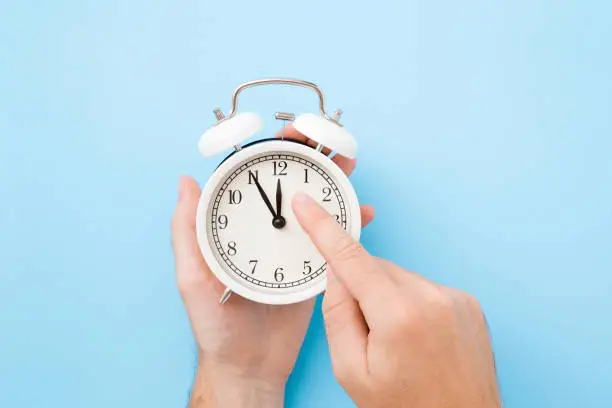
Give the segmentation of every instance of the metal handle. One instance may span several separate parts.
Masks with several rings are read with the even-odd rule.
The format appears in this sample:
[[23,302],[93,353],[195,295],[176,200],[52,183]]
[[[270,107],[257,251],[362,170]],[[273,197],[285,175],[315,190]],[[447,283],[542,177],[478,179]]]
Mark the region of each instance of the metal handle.
[[236,114],[238,95],[244,90],[256,86],[271,84],[279,84],[299,86],[312,89],[316,92],[319,98],[319,109],[323,117],[327,119],[331,119],[327,114],[325,110],[323,93],[316,84],[306,81],[296,79],[284,78],[268,78],[264,79],[260,79],[251,81],[244,83],[234,90],[232,101],[231,110],[227,117],[227,120]]

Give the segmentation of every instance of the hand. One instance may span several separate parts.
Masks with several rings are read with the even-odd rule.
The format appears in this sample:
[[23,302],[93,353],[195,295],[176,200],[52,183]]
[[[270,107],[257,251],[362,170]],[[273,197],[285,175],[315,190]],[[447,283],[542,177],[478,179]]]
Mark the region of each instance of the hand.
[[282,229],[286,225],[286,221],[284,217],[283,217],[281,213],[282,209],[282,195],[281,184],[280,179],[277,180],[276,199],[276,214],[271,222],[273,226],[278,229]]
[[327,289],[323,304],[323,312],[334,373],[340,383],[359,407],[462,408],[496,408],[500,406],[493,355],[485,319],[480,307],[475,298],[461,291],[433,283],[415,273],[407,271],[390,262],[370,256],[361,245],[350,237],[323,208],[307,195],[297,194],[293,199],[293,209],[300,223],[329,264]]
[[272,206],[272,205],[267,195],[258,180],[258,179],[255,174],[253,174],[249,169],[249,177],[252,177],[257,188],[264,202],[271,213],[273,218],[273,220],[277,218],[277,214]]
[[[217,304],[225,288],[211,273],[203,258],[197,242],[195,222],[200,190],[193,178],[183,177],[179,186],[179,199],[172,222],[172,233],[177,283],[188,314],[198,347],[198,367],[190,404],[191,408],[216,407],[261,407],[272,408],[282,406],[286,381],[292,370],[309,324],[315,300],[311,299],[302,303],[280,306],[271,306],[255,303],[235,295],[224,305]],[[355,161],[337,155],[332,159],[348,176],[355,167]],[[312,145],[311,141],[290,127],[284,136]],[[367,225],[374,216],[372,206],[362,206],[362,225]]]
[[276,196],[276,218],[282,218],[282,213],[281,215],[282,207],[282,194],[280,177],[277,181]]

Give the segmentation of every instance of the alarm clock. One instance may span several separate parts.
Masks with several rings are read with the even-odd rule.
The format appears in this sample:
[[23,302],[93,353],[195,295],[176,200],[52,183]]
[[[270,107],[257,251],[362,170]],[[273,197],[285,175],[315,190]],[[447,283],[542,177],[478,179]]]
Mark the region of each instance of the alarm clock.
[[[296,192],[304,192],[317,201],[357,241],[361,230],[360,208],[355,191],[344,172],[322,151],[324,147],[338,154],[351,158],[355,158],[357,147],[355,139],[339,122],[341,110],[329,117],[325,110],[323,93],[315,83],[294,79],[271,78],[246,82],[234,90],[230,113],[226,116],[218,109],[214,110],[217,122],[200,137],[199,150],[206,158],[233,149],[215,170],[203,188],[197,211],[196,226],[199,247],[211,271],[226,288],[219,302],[224,304],[233,293],[256,302],[275,305],[295,303],[311,298],[324,291],[326,286],[326,261],[301,227],[291,208],[291,199]],[[276,84],[306,87],[315,91],[319,100],[319,114],[307,113],[295,117],[292,113],[277,112],[276,117],[285,121],[292,120],[295,129],[317,143],[316,147],[283,138],[268,138],[242,145],[262,128],[262,122],[258,114],[247,112],[237,113],[238,95],[249,87]]]

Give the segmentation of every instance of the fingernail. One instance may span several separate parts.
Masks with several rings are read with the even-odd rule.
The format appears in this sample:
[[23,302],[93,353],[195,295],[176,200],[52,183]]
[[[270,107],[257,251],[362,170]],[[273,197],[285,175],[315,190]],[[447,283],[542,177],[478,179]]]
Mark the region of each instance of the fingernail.
[[186,178],[183,176],[181,176],[179,180],[178,187],[178,199],[179,203],[181,201],[185,198],[186,192]]
[[296,204],[305,205],[309,205],[314,204],[314,201],[311,196],[301,191],[299,191],[294,194],[293,199]]

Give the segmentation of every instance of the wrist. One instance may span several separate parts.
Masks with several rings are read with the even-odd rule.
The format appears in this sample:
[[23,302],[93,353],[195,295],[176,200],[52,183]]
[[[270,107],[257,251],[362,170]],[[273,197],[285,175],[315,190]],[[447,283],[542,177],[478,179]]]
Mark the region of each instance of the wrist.
[[190,408],[224,408],[228,407],[255,408],[263,407],[270,408],[283,408],[285,385],[285,381],[268,379],[249,373],[242,368],[216,362],[206,361],[200,359],[190,399]]

